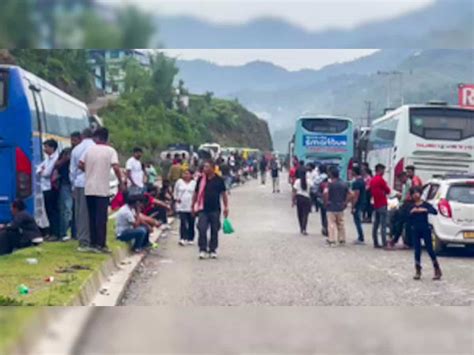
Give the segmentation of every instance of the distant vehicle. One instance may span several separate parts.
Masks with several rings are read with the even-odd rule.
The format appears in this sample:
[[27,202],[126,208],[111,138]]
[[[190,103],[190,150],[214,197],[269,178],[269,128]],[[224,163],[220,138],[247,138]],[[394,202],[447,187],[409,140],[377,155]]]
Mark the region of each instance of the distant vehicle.
[[221,146],[217,143],[206,143],[199,146],[198,151],[204,151],[208,152],[213,159],[217,158],[221,153]]
[[[304,116],[297,119],[294,141],[293,155],[306,163],[313,162],[317,165],[324,164],[328,166],[335,166],[339,168],[342,179],[346,180],[350,178],[354,153],[353,130],[353,122],[351,118],[323,115],[317,115],[313,116]],[[291,143],[290,144],[290,154],[291,152]]]
[[25,200],[29,212],[35,215],[36,220],[41,227],[48,226],[43,206],[43,198],[40,187],[40,183],[35,174],[36,168],[43,159],[42,141],[52,138],[57,140],[61,149],[70,144],[70,134],[75,131],[80,131],[90,126],[91,122],[87,106],[83,103],[36,76],[16,66],[8,66],[0,65],[0,165],[1,169],[0,180],[0,223],[11,221],[10,204],[16,197]]
[[442,252],[448,244],[460,244],[470,248],[474,248],[474,175],[466,176],[447,176],[443,177],[433,178],[424,187],[422,198],[429,202],[438,209],[438,215],[434,216],[430,216],[430,223],[432,227],[433,247],[437,253]]
[[437,103],[422,105],[404,105],[390,112],[373,122],[370,134],[368,160],[369,164],[372,168],[379,162],[386,166],[386,179],[394,189],[400,191],[401,184],[396,177],[409,165],[415,166],[417,175],[424,181],[428,181],[433,175],[443,175],[449,173],[474,173],[474,110]]

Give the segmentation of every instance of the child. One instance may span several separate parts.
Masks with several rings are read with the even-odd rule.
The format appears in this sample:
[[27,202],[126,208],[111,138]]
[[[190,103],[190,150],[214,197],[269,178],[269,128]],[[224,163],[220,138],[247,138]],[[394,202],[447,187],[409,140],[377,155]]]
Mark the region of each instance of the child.
[[442,275],[440,267],[433,249],[430,225],[428,221],[428,215],[430,214],[437,215],[437,210],[432,205],[426,202],[421,199],[422,188],[417,186],[410,189],[410,191],[412,202],[407,209],[409,213],[408,222],[412,232],[415,254],[415,263],[416,273],[414,277],[415,280],[420,280],[421,276],[421,239],[423,239],[426,249],[432,260],[434,268],[434,275],[433,280],[440,280]]

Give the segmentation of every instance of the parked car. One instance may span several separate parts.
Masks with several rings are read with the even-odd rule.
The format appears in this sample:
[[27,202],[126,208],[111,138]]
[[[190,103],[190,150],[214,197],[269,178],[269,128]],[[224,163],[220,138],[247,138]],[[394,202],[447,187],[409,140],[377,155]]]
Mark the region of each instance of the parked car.
[[464,245],[469,248],[474,248],[474,175],[445,175],[447,176],[433,178],[425,185],[422,197],[438,209],[438,215],[430,216],[430,223],[432,227],[433,245],[436,252],[438,253],[444,250],[448,244],[459,244]]

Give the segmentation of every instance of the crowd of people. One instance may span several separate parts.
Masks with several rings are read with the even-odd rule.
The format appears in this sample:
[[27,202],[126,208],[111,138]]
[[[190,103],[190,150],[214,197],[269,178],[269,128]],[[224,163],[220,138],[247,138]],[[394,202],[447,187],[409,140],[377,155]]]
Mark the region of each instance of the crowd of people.
[[[414,277],[417,281],[421,276],[421,254],[422,240],[433,264],[435,281],[440,279],[442,274],[431,240],[431,232],[428,220],[428,214],[437,214],[437,210],[430,204],[422,200],[422,183],[420,178],[416,175],[414,166],[407,166],[404,172],[400,173],[397,178],[402,184],[401,192],[394,192],[400,201],[400,207],[389,214],[388,205],[388,200],[392,191],[385,180],[384,176],[386,167],[381,164],[376,164],[374,176],[367,163],[352,167],[352,178],[349,184],[341,180],[338,167],[321,165],[316,167],[313,163],[305,164],[296,160],[290,173],[290,181],[293,192],[292,206],[296,206],[298,220],[301,234],[308,235],[307,229],[309,216],[313,208],[320,213],[322,229],[321,233],[326,237],[327,244],[331,247],[346,244],[346,234],[345,211],[350,207],[357,235],[354,244],[365,244],[365,237],[362,223],[373,223],[372,230],[372,240],[374,248],[396,249],[401,236],[405,233],[403,248],[414,248],[416,273]],[[390,233],[390,238],[386,238],[388,229]]]

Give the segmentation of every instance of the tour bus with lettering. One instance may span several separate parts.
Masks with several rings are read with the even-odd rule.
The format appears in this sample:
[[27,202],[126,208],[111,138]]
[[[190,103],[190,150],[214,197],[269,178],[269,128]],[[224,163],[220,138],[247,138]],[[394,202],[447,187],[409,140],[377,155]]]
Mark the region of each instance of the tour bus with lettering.
[[30,213],[34,213],[37,221],[41,227],[47,226],[47,220],[44,213],[42,196],[38,179],[35,173],[36,168],[43,158],[42,143],[45,139],[54,138],[59,142],[60,149],[70,144],[69,135],[75,131],[81,131],[85,128],[90,126],[91,120],[87,106],[81,102],[36,76],[16,66],[0,65],[0,165],[1,169],[0,180],[0,224],[11,221],[10,204],[16,198],[22,198],[26,203]]
[[324,164],[328,166],[335,166],[339,168],[341,178],[346,180],[350,178],[354,153],[353,132],[353,123],[352,119],[345,117],[322,115],[306,115],[301,117],[297,120],[294,138],[294,144],[293,151],[298,160],[302,160],[306,163],[312,162],[318,165]]
[[369,144],[368,162],[372,169],[378,162],[387,166],[385,178],[396,191],[402,189],[397,177],[408,165],[413,165],[416,169],[416,174],[425,182],[437,175],[474,173],[474,110],[467,109],[438,102],[423,105],[405,105],[387,113],[372,123]]

